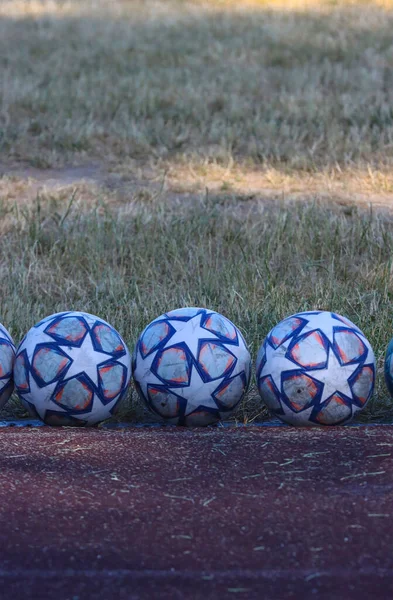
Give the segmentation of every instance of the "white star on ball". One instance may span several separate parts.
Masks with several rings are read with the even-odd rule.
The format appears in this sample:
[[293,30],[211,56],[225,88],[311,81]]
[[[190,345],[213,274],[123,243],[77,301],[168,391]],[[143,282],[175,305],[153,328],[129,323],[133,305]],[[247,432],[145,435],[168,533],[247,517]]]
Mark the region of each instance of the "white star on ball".
[[[56,381],[43,387],[38,386],[35,381],[33,376],[30,374],[29,381],[30,392],[22,394],[23,399],[30,402],[32,405],[36,406],[37,411],[43,415],[43,411],[44,411],[51,407],[47,406],[50,404],[52,396],[54,392],[58,382]],[[39,399],[39,403],[37,407],[36,403],[36,399]],[[38,409],[42,408],[44,410],[42,411]]]
[[174,346],[183,343],[185,343],[194,357],[197,358],[199,344],[201,340],[211,340],[221,341],[217,335],[201,327],[201,319],[204,315],[200,313],[187,321],[172,320],[168,320],[168,322],[175,330],[165,346],[165,348]]
[[84,372],[98,388],[98,371],[97,367],[111,358],[108,355],[95,349],[92,343],[90,332],[85,337],[81,346],[80,347],[66,346],[59,346],[62,351],[73,361],[66,373],[66,379],[69,379]]
[[[330,312],[321,312],[314,314],[300,313],[298,316],[307,320],[308,321],[301,333],[304,333],[318,329],[322,332],[327,339],[333,344],[334,342],[334,329],[339,327],[343,328],[352,329],[352,327],[344,322],[334,318]],[[362,332],[356,328],[356,329],[357,334]]]
[[266,376],[270,376],[279,391],[281,391],[281,374],[286,371],[300,370],[301,367],[285,357],[287,351],[287,347],[285,343],[275,349],[268,343],[266,346],[266,361],[259,377],[261,379]]
[[72,416],[76,418],[79,416],[80,419],[88,422],[86,423],[95,423],[106,420],[110,415],[110,410],[114,407],[118,400],[120,396],[120,394],[117,396],[110,402],[106,404],[103,404],[98,396],[94,393],[91,405],[91,409],[89,413],[73,414]]
[[204,382],[200,376],[198,370],[192,366],[190,385],[185,387],[177,388],[176,387],[168,388],[170,392],[172,392],[185,399],[187,402],[186,416],[202,405],[211,408],[217,409],[218,407],[212,396],[212,395],[222,382],[223,378],[209,382]]
[[366,346],[367,352],[367,354],[364,359],[363,362],[364,365],[375,365],[375,356],[373,351],[370,345],[367,341],[366,339],[362,340],[364,341]]
[[306,374],[324,384],[322,395],[320,401],[321,404],[328,398],[337,392],[346,396],[347,397],[352,398],[352,392],[348,380],[354,371],[358,368],[359,364],[341,365],[334,352],[331,348],[329,351],[327,366],[324,368],[307,371]]

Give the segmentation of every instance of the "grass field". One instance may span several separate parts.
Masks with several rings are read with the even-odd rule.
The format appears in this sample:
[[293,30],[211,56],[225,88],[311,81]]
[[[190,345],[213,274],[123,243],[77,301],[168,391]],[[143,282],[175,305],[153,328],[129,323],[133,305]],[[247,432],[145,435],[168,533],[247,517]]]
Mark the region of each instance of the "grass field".
[[[250,344],[253,356],[269,329],[287,314],[317,307],[345,314],[362,328],[375,348],[380,376],[375,397],[362,419],[388,419],[393,412],[381,375],[385,347],[393,334],[392,319],[393,175],[393,41],[393,2],[197,2],[4,1],[0,5],[0,266],[3,284],[0,291],[1,319],[17,340],[42,316],[70,308],[96,313],[116,325],[132,348],[140,331],[151,319],[165,311],[185,304],[207,306],[225,314],[240,327]],[[259,420],[265,414],[253,387],[236,417],[241,421]],[[147,418],[133,397],[128,418]],[[22,414],[15,399],[2,414]]]

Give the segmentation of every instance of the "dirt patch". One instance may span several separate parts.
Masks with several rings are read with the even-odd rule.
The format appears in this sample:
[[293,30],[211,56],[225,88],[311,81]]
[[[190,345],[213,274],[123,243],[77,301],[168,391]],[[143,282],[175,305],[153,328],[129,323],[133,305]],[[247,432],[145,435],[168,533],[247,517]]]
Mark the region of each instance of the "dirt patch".
[[31,179],[49,187],[53,187],[73,185],[83,183],[104,183],[104,178],[100,166],[96,165],[87,165],[75,167],[70,167],[59,169],[40,169],[29,166],[24,167],[19,165],[7,166],[0,164],[0,174],[26,180]]
[[29,166],[14,165],[8,166],[0,163],[0,177],[27,182],[35,189],[58,190],[71,186],[90,185],[106,188],[110,190],[124,187],[126,183],[133,183],[134,186],[143,184],[143,179],[139,176],[128,173],[119,174],[107,172],[101,164],[90,164],[60,168],[48,169],[41,169]]
[[126,169],[119,173],[109,171],[99,164],[89,164],[51,169],[41,169],[25,165],[16,164],[8,165],[0,162],[0,196],[9,201],[15,201],[19,204],[31,204],[38,196],[55,197],[60,200],[68,201],[72,193],[77,192],[77,197],[81,204],[86,207],[96,203],[99,197],[112,204],[123,204],[136,199],[150,201],[161,195],[166,175],[159,173],[154,175],[149,168]]
[[7,192],[21,198],[31,198],[41,193],[61,192],[70,188],[89,190],[101,190],[121,201],[138,197],[145,200],[153,200],[165,193],[165,199],[169,202],[185,202],[211,194],[216,197],[229,198],[239,203],[264,201],[270,203],[294,202],[316,200],[322,203],[339,205],[351,207],[355,205],[361,208],[373,206],[391,210],[393,206],[393,192],[376,191],[377,184],[371,175],[362,177],[358,173],[340,177],[332,177],[322,173],[318,175],[305,177],[286,176],[275,172],[231,170],[213,167],[206,173],[196,171],[191,168],[162,165],[158,168],[137,164],[108,167],[99,163],[50,169],[41,169],[25,165],[0,163],[0,181],[7,182]]

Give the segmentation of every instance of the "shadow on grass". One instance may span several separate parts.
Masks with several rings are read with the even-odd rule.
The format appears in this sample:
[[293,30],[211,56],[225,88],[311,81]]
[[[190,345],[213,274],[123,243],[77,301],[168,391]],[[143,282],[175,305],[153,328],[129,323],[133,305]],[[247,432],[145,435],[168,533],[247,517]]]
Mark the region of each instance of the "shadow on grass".
[[0,142],[2,151],[41,167],[87,155],[120,161],[130,158],[224,164],[234,161],[276,166],[281,169],[315,170],[330,165],[351,165],[355,163],[392,164],[393,113],[391,109],[393,88],[392,13],[376,7],[332,8],[321,13],[245,9],[241,11],[190,9],[189,5],[168,5],[168,12],[159,16],[140,14],[126,3],[122,19],[108,10],[75,17],[58,15],[18,19],[4,18],[0,25],[0,54],[4,72],[0,88],[3,98],[3,124]]

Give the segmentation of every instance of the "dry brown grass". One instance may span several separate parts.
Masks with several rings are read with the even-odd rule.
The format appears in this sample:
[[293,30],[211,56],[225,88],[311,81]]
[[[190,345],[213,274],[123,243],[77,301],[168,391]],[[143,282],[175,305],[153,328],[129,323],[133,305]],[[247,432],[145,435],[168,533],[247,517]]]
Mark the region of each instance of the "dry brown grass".
[[169,168],[238,169],[287,175],[331,173],[373,172],[377,191],[391,186],[390,170],[393,162],[393,83],[392,2],[265,1],[261,2],[207,2],[65,1],[3,2],[0,6],[0,98],[0,152],[7,157],[41,167],[100,159],[120,168],[134,161],[167,164]]

